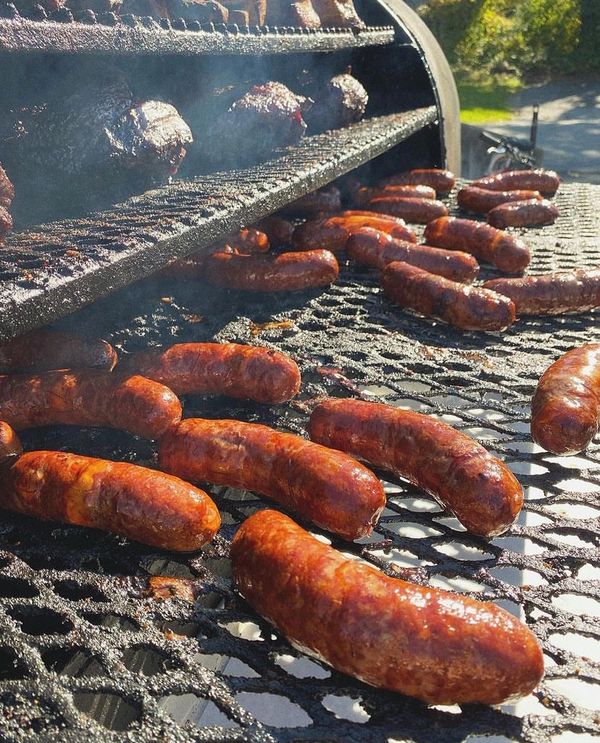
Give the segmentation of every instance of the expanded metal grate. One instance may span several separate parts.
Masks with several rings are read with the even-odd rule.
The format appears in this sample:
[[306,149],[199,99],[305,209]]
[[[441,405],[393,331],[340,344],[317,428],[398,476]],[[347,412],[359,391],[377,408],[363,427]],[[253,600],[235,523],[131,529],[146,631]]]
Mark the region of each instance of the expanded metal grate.
[[[43,740],[80,741],[475,741],[516,739],[534,743],[588,741],[600,732],[600,504],[600,450],[598,442],[578,457],[553,457],[532,444],[528,433],[530,400],[538,378],[547,365],[572,346],[598,338],[596,313],[520,321],[503,334],[461,332],[396,309],[379,292],[375,271],[344,267],[340,281],[327,291],[264,297],[212,289],[198,282],[146,282],[125,289],[66,320],[63,325],[107,337],[125,351],[177,341],[216,339],[254,343],[290,352],[301,364],[305,381],[299,402],[274,407],[195,397],[185,399],[185,416],[236,417],[302,433],[313,397],[363,395],[442,417],[505,458],[527,491],[525,507],[509,534],[489,541],[466,534],[458,522],[404,481],[388,480],[389,504],[373,537],[351,546],[334,538],[334,545],[395,575],[492,600],[524,618],[545,647],[546,675],[538,691],[515,706],[429,707],[399,695],[372,689],[300,655],[231,590],[227,547],[239,521],[268,502],[244,492],[211,488],[225,521],[217,540],[199,556],[173,556],[96,532],[52,525],[6,514],[0,527],[2,576],[0,580],[0,740],[15,741],[42,734]],[[563,214],[555,226],[526,232],[535,255],[532,271],[600,264],[600,187],[563,186],[557,200]],[[26,448],[57,448],[154,465],[153,444],[109,431],[55,428],[29,432]],[[148,574],[191,577],[201,595],[194,605],[180,599],[158,601],[142,596]]]
[[0,256],[0,339],[5,339],[60,317],[109,292],[150,274],[170,261],[201,249],[220,236],[251,222],[381,154],[437,120],[437,110],[432,106],[407,112],[371,118],[345,128],[305,138],[299,144],[266,163],[242,170],[220,172],[184,181],[134,197],[112,209],[77,219],[58,221],[13,234],[7,239]]

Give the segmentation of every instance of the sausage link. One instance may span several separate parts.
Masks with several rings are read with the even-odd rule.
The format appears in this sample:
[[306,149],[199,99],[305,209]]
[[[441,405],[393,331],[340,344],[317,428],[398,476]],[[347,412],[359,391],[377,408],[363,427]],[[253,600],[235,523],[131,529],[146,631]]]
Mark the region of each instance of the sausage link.
[[402,261],[455,281],[471,283],[477,276],[479,269],[479,265],[473,256],[457,251],[450,251],[424,245],[415,245],[409,242],[398,240],[386,234],[370,228],[361,228],[350,237],[347,243],[347,250],[349,257],[359,264],[383,269],[387,264],[396,261]]
[[457,201],[460,208],[466,211],[478,214],[486,214],[496,207],[512,202],[530,200],[542,200],[542,196],[538,192],[529,190],[501,191],[493,191],[473,186],[469,186],[460,190],[457,195]]
[[381,213],[393,215],[414,223],[425,224],[430,221],[449,214],[446,206],[440,201],[430,199],[420,198],[400,197],[383,195],[372,198],[369,203],[369,208]]
[[115,462],[57,451],[35,451],[20,455],[0,481],[0,507],[46,520],[101,529],[163,549],[186,552],[197,550],[214,536],[220,525],[220,516],[217,507],[205,492],[173,476],[128,463]]
[[22,453],[23,449],[20,441],[17,435],[11,426],[7,423],[3,421],[0,421],[0,466],[8,459]]
[[445,423],[429,416],[383,404],[346,399],[331,400],[319,403],[312,413],[308,428],[311,439],[323,445],[344,451],[353,456],[407,479],[428,493],[456,515],[457,519],[472,533],[488,537],[507,531],[523,506],[523,490],[516,478],[504,463],[495,457],[476,441]]
[[380,196],[413,197],[429,199],[436,199],[436,194],[435,190],[427,186],[419,185],[384,185],[386,186],[362,187],[358,189],[354,197],[354,203],[362,207],[367,207],[372,198]]
[[532,401],[531,434],[534,441],[548,451],[557,454],[573,454],[585,450],[598,431],[600,420],[600,343],[591,343],[573,349],[562,356],[547,369],[540,379]]
[[577,269],[573,271],[544,274],[519,278],[502,278],[486,281],[483,287],[508,297],[515,303],[517,316],[536,315],[552,315],[573,312],[584,312],[600,306],[600,268],[594,269]]
[[270,245],[269,239],[266,233],[254,227],[242,228],[238,233],[233,233],[215,246],[217,251],[221,251],[225,245],[230,247],[234,250],[244,254],[249,253],[264,253],[270,250]]
[[538,169],[534,170],[516,170],[503,172],[492,175],[473,181],[472,185],[477,187],[495,191],[518,190],[534,190],[540,192],[542,195],[552,197],[558,189],[560,184],[560,179],[557,173],[551,170]]
[[413,169],[413,170],[395,175],[384,179],[380,183],[383,185],[424,185],[434,189],[438,195],[448,193],[455,187],[455,178],[454,174],[447,170],[437,169]]
[[339,188],[330,184],[329,186],[308,194],[293,202],[287,205],[281,210],[283,214],[304,218],[309,218],[328,213],[338,212],[341,208],[341,194]]
[[291,245],[292,235],[294,230],[294,226],[290,221],[278,216],[274,215],[265,218],[257,223],[257,228],[266,234],[271,245],[277,247]]
[[492,291],[455,282],[399,261],[387,265],[383,271],[381,283],[385,294],[402,307],[412,310],[427,317],[438,318],[451,325],[468,330],[503,330],[515,322],[515,306],[509,299]]
[[269,292],[278,291],[299,291],[311,288],[327,286],[335,281],[339,274],[339,265],[334,255],[327,250],[318,249],[299,253],[295,252],[284,253],[276,256],[252,256],[223,253],[216,253],[208,257],[205,262],[205,275],[208,281],[217,285],[240,290]]
[[559,216],[558,210],[549,200],[525,199],[511,203],[504,203],[490,210],[487,216],[488,223],[497,228],[503,229],[507,227],[529,227],[553,224]]
[[138,374],[166,385],[177,394],[215,394],[267,403],[282,403],[298,395],[301,381],[300,372],[295,362],[288,355],[268,349],[231,343],[181,343],[162,349],[154,349],[135,353],[123,359],[122,366],[127,372]]
[[250,605],[300,650],[368,684],[415,697],[429,704],[478,703],[495,704],[531,692],[543,676],[543,656],[539,643],[531,631],[515,617],[494,604],[389,577],[369,565],[347,557],[317,539],[282,514],[267,509],[254,514],[241,525],[232,542],[231,551],[234,584]]
[[292,434],[279,432],[265,426],[232,420],[186,419],[168,432],[161,440],[159,450],[159,464],[162,469],[192,482],[202,481],[255,491],[276,501],[317,525],[350,540],[370,534],[385,504],[385,495],[380,481],[372,472],[349,456],[338,451],[333,451]]
[[461,250],[472,254],[479,260],[485,261],[508,273],[520,273],[529,265],[531,258],[529,249],[522,240],[487,224],[471,220],[448,217],[443,217],[429,223],[425,228],[424,237],[426,242],[431,245],[453,250]]
[[43,370],[92,367],[111,371],[117,362],[116,350],[104,340],[95,338],[90,339],[68,332],[42,329],[25,334],[8,342],[0,347],[0,373],[34,370]]
[[303,250],[309,250],[321,248],[335,252],[343,251],[350,236],[355,231],[363,227],[372,227],[388,234],[393,237],[415,243],[417,242],[416,236],[405,224],[403,220],[366,211],[351,211],[332,217],[320,220],[310,220],[298,226],[294,231],[292,243],[296,249]]
[[51,371],[33,375],[13,375],[0,377],[0,420],[4,420],[17,430],[33,427],[57,424],[110,427],[124,430],[136,435],[152,439],[157,438],[181,419],[182,410],[180,401],[170,389],[163,385],[141,376],[93,371],[70,372],[62,371]]

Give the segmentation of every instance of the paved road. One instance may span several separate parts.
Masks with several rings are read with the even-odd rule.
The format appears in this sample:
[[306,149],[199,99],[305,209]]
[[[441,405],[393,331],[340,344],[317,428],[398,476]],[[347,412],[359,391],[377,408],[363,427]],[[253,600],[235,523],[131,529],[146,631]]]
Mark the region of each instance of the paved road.
[[538,136],[538,146],[544,150],[544,166],[558,171],[566,181],[582,181],[600,184],[600,77],[565,80],[529,87],[516,94],[510,103],[515,110],[514,118],[508,122],[486,124],[487,128],[511,136],[528,139],[531,121],[532,107],[535,102],[540,103],[540,112]]

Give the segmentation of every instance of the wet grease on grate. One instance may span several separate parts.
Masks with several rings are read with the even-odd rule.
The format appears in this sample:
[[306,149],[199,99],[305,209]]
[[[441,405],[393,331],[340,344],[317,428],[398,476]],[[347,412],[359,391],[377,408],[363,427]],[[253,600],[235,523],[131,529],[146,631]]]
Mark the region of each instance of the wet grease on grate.
[[[322,394],[348,396],[356,385],[367,396],[436,415],[476,437],[507,462],[526,488],[526,506],[510,534],[488,541],[468,535],[456,521],[408,483],[386,479],[389,502],[374,535],[352,546],[333,538],[333,545],[394,575],[492,600],[526,620],[545,646],[546,676],[538,692],[516,705],[430,708],[401,696],[369,688],[299,654],[231,590],[227,547],[238,522],[268,502],[250,494],[218,487],[212,489],[225,523],[216,541],[197,556],[165,555],[108,535],[6,515],[0,527],[4,581],[0,585],[0,625],[5,643],[0,653],[0,738],[17,741],[41,726],[66,741],[95,740],[198,740],[466,740],[583,741],[600,732],[598,701],[600,697],[600,450],[598,442],[575,458],[556,457],[541,450],[529,439],[529,401],[540,372],[573,344],[596,339],[594,314],[522,321],[503,334],[462,333],[394,309],[380,296],[374,272],[344,268],[340,282],[325,292],[269,298],[214,291],[199,283],[147,282],[129,288],[65,321],[63,325],[105,334],[127,352],[153,343],[211,339],[247,342],[283,349],[298,358],[305,378],[300,403],[270,408],[220,399],[186,398],[185,416],[237,417],[302,432],[307,418],[303,404]],[[528,233],[535,252],[533,271],[600,263],[600,247],[586,231],[598,224],[600,190],[567,186],[558,201],[577,206],[554,227]],[[154,446],[115,432],[57,428],[29,432],[26,447],[60,448],[154,465]],[[152,573],[194,578],[202,594],[194,606],[178,600],[155,601],[141,596],[142,578]],[[289,319],[293,325],[252,335],[253,323]],[[200,323],[187,321],[191,314],[204,318]]]

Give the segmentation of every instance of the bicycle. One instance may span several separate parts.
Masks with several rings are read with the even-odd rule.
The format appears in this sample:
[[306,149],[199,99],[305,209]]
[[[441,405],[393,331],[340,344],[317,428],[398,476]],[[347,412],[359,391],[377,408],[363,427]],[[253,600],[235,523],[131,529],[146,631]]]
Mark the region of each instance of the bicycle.
[[485,174],[488,175],[512,169],[532,169],[541,164],[540,151],[536,149],[539,111],[539,104],[534,104],[533,109],[532,121],[529,141],[499,135],[487,130],[482,131],[480,135],[483,140],[491,142],[493,146],[488,147],[487,152],[490,158]]

